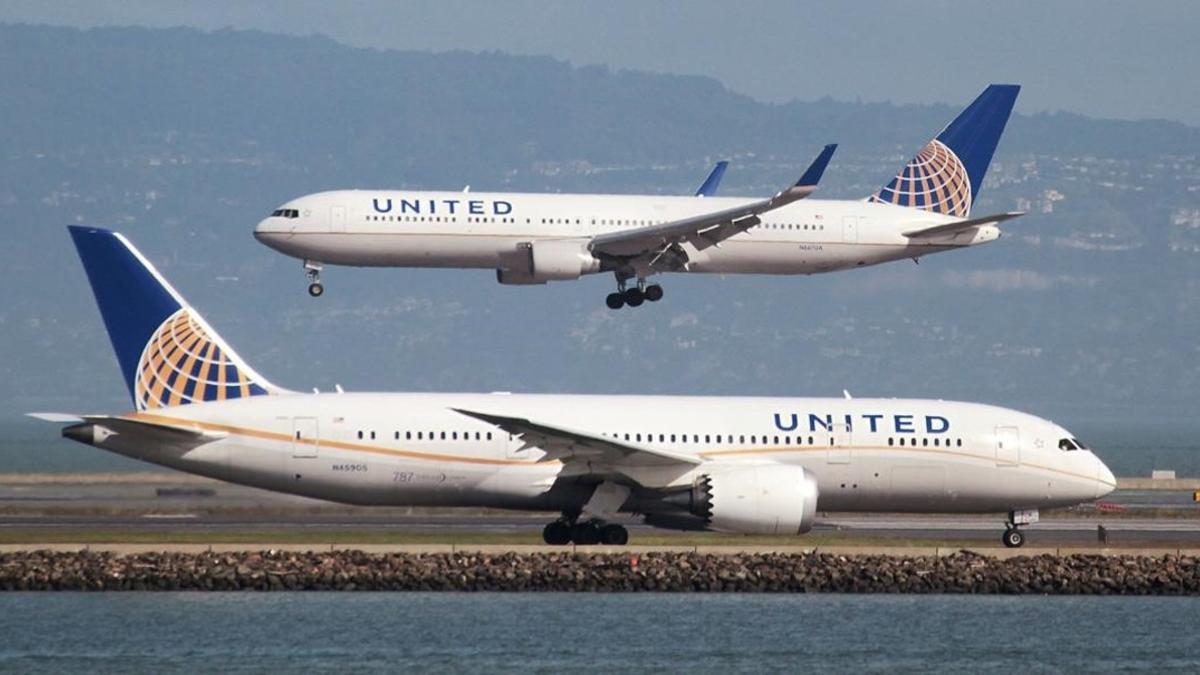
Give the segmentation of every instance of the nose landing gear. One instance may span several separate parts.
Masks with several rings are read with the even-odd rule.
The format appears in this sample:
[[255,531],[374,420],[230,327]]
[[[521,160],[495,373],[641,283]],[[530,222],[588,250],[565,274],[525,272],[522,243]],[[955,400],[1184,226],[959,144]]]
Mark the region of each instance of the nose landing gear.
[[305,273],[310,282],[308,286],[308,293],[313,297],[320,297],[324,291],[323,286],[320,280],[320,273],[322,269],[322,265],[313,261],[305,260],[304,265]]
[[661,286],[657,284],[647,284],[645,278],[638,278],[636,286],[628,289],[626,283],[629,277],[623,277],[618,274],[617,279],[618,290],[606,296],[606,305],[611,309],[619,309],[623,306],[638,307],[646,301],[656,302],[662,299],[664,292]]
[[1036,508],[1009,512],[1006,524],[1006,529],[1002,537],[1002,542],[1006,548],[1020,548],[1025,542],[1025,536],[1019,529],[1020,526],[1038,522],[1039,518],[1039,512]]

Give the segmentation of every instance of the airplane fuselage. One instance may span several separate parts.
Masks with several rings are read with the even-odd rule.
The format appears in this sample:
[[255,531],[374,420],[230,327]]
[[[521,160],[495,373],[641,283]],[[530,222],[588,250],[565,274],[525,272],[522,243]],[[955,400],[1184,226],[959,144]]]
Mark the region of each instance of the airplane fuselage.
[[[528,242],[562,239],[586,240],[599,235],[675,221],[748,203],[752,199],[725,197],[389,191],[347,190],[318,193],[293,200],[259,223],[254,235],[265,244],[288,255],[316,263],[343,265],[445,268],[521,269]],[[992,241],[1000,235],[995,225],[947,236],[912,239],[901,233],[919,227],[955,222],[954,217],[875,202],[805,199],[762,215],[762,223],[713,247],[700,249],[689,243],[682,244],[689,262],[681,271],[707,273],[814,274],[882,263]],[[582,274],[609,271],[599,264],[582,270]]]
[[[578,506],[599,477],[609,473],[631,477],[650,489],[683,488],[715,464],[768,462],[801,466],[817,478],[820,510],[915,512],[993,512],[1074,504],[1104,495],[1115,487],[1111,472],[1088,450],[1060,449],[1069,432],[1050,422],[1021,412],[980,404],[925,400],[532,395],[502,394],[289,394],[195,404],[126,415],[148,423],[203,430],[214,441],[180,452],[167,443],[146,443],[117,434],[91,436],[92,445],[151,462],[228,481],[339,502],[375,505],[444,505],[549,510]],[[530,417],[633,445],[699,457],[702,465],[665,467],[593,465],[577,489],[563,465],[487,423],[455,412],[454,408]],[[638,510],[636,496],[626,510]]]

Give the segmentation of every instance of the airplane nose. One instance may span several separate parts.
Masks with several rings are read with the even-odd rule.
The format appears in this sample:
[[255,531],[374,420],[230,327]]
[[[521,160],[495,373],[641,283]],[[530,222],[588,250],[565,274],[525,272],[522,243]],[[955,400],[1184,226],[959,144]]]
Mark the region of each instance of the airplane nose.
[[273,223],[271,217],[260,221],[256,226],[253,232],[255,238],[261,243],[271,247],[278,238],[280,234],[279,228],[277,223]]
[[1097,465],[1097,489],[1096,498],[1101,498],[1113,492],[1116,488],[1116,478],[1108,467],[1101,461],[1097,457],[1096,461]]

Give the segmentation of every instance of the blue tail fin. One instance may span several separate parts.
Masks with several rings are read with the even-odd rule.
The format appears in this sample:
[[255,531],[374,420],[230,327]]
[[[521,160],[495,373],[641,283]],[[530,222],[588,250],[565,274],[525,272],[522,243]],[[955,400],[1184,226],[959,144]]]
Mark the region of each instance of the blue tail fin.
[[247,366],[132,245],[120,234],[98,228],[70,226],[69,230],[88,277],[123,374],[137,411],[207,401],[222,400],[282,392]]
[[972,204],[978,197],[982,182],[1021,88],[1017,85],[992,84],[933,140],[928,143],[890,182],[868,200],[905,206],[964,218],[969,216]]

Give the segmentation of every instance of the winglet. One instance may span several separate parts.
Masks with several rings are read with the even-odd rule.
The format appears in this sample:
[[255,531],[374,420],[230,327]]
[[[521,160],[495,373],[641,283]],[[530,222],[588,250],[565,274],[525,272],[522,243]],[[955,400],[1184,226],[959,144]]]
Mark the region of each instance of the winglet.
[[701,197],[713,196],[716,192],[718,187],[729,164],[729,160],[720,160],[714,167],[703,183],[697,190],[695,195]]
[[796,184],[797,187],[816,187],[819,182],[837,147],[837,144],[827,144],[817,157],[807,169]]

